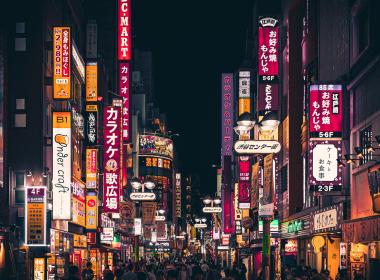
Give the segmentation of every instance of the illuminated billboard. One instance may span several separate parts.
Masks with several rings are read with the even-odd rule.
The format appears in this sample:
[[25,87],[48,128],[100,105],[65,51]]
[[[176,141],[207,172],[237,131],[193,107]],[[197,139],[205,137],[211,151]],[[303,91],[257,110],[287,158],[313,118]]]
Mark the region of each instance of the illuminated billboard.
[[239,197],[238,195],[239,206],[237,206],[241,209],[250,209],[250,183],[251,185],[250,176],[250,162],[249,157],[239,157]]
[[53,97],[56,99],[71,99],[71,90],[70,92],[71,84],[70,76],[71,74],[71,44],[70,27],[54,27],[53,32],[53,90],[54,92]]
[[72,183],[72,215],[72,222],[76,224],[80,225],[84,227],[86,224],[85,217],[86,210],[85,201],[85,187],[84,183],[79,180],[75,178],[73,178]]
[[27,246],[42,246],[46,245],[46,186],[27,186],[25,189],[25,242]]
[[122,98],[122,109],[123,129],[123,141],[127,142],[130,141],[130,85],[130,64],[127,62],[123,62],[119,63],[119,94]]
[[118,60],[130,60],[131,58],[132,45],[131,42],[132,38],[131,27],[131,0],[118,0],[118,35],[117,33],[118,39]]
[[234,92],[233,73],[223,73],[222,76],[222,111],[221,119],[222,125],[222,132],[221,137],[222,137],[221,141],[222,145],[222,155],[221,153],[222,165],[223,165],[224,156],[232,156],[233,138],[234,134],[233,130],[234,120]]
[[155,155],[165,157],[172,159],[173,157],[173,142],[171,139],[153,135],[140,135],[139,140],[139,155]]
[[85,70],[86,80],[86,102],[95,102],[97,101],[98,93],[98,89],[97,85],[98,75],[97,63],[95,62],[88,62],[86,66],[86,72]]

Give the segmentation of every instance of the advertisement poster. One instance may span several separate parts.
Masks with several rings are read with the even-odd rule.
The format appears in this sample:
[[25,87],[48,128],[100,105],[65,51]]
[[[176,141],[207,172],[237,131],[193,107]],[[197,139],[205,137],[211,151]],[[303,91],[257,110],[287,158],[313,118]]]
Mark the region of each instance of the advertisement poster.
[[250,167],[251,169],[249,157],[245,157],[241,156],[240,158],[239,156],[239,208],[242,209],[249,209],[250,207],[250,188],[251,183],[250,178]]
[[98,170],[97,161],[98,150],[96,149],[91,149],[87,148],[86,151],[86,186],[87,190],[92,189],[97,189],[97,168]]
[[44,246],[46,243],[46,186],[27,186],[25,190],[26,197],[25,200],[26,203],[25,208],[25,241],[28,246]]
[[105,212],[119,213],[119,199],[121,178],[120,177],[120,169],[121,159],[120,155],[121,139],[121,107],[106,106],[104,110],[104,179],[103,188],[104,186],[103,195],[103,211]]
[[117,33],[118,39],[118,60],[130,60],[132,56],[131,54],[132,50],[132,46],[131,41],[132,41],[131,20],[131,8],[130,6],[131,0],[118,0],[118,35]]
[[70,112],[53,112],[53,164],[53,176],[52,180],[53,190],[53,220],[70,220],[71,218],[70,211],[67,211],[71,204],[71,116]]
[[87,146],[92,146],[97,145],[97,141],[98,137],[97,135],[98,125],[98,105],[94,105],[90,104],[92,105],[86,105],[86,125],[85,132],[86,142]]
[[309,106],[309,128],[310,138],[337,138],[342,137],[342,85],[310,85]]
[[70,79],[71,71],[71,44],[70,27],[54,27],[53,32],[53,87],[54,93],[53,95],[54,99],[71,99],[71,93],[70,89],[71,83]]
[[129,142],[130,140],[130,66],[128,62],[120,62],[119,65],[119,94],[122,98],[122,108],[123,130],[123,141],[125,142]]
[[140,135],[139,142],[139,154],[142,155],[156,155],[170,158],[171,160],[173,157],[173,142],[171,139],[157,136],[153,135]]
[[90,193],[86,195],[86,229],[91,229],[96,230],[97,228],[98,210],[98,206],[97,197],[96,193]]
[[86,102],[97,102],[98,92],[97,82],[98,80],[98,74],[97,63],[95,62],[91,62],[86,65]]

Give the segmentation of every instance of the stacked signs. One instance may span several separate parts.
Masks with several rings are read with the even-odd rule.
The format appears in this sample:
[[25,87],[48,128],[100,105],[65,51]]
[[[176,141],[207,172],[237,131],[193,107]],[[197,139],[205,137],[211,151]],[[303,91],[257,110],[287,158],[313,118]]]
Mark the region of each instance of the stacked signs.
[[31,246],[46,246],[46,186],[28,186],[25,190],[25,241],[26,245]]
[[258,52],[258,112],[262,115],[269,111],[277,111],[279,106],[278,93],[278,44],[279,46],[278,20],[270,17],[264,17],[259,20],[258,41],[259,41]]
[[175,217],[180,218],[181,218],[181,175],[180,173],[176,173],[175,190]]
[[71,44],[70,27],[54,27],[53,33],[53,49],[54,55],[53,67],[54,97],[56,99],[66,100],[71,98],[71,94],[70,87],[71,83],[70,79],[71,65]]
[[[239,157],[239,203],[238,208],[243,209],[250,209],[250,162],[249,157],[248,157],[243,156]],[[237,207],[236,204],[235,207]]]
[[251,112],[251,108],[250,103],[251,102],[250,97],[250,71],[239,71],[239,116],[245,112]]
[[123,142],[130,142],[130,66],[129,62],[132,58],[131,51],[132,50],[131,45],[132,36],[131,31],[131,0],[118,0],[118,55],[119,79],[118,94],[122,97],[123,101],[122,111],[123,129]]
[[338,160],[342,158],[342,85],[311,85],[309,99],[309,134],[310,138],[309,149],[309,179],[310,191],[319,193],[328,194],[332,192],[338,192],[342,191],[342,169],[338,164]]
[[119,213],[120,181],[120,166],[121,160],[120,155],[121,133],[121,108],[112,106],[107,106],[104,110],[104,181],[104,188],[103,192],[104,198],[104,204],[103,208],[104,212],[108,212]]
[[221,118],[222,126],[221,141],[222,145],[221,154],[221,160],[223,171],[222,193],[223,207],[223,227],[225,233],[234,233],[234,222],[233,205],[231,185],[231,165],[232,157],[233,135],[233,128],[234,122],[233,118],[234,114],[233,107],[234,109],[234,92],[233,73],[223,73],[222,76],[221,86],[222,94],[222,110]]

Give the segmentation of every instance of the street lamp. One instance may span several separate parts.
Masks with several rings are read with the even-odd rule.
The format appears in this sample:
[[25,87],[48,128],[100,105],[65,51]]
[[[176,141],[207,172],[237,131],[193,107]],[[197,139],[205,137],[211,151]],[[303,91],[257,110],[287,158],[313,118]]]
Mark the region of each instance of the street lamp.
[[221,203],[221,198],[219,197],[211,198],[213,197],[207,196],[206,197],[202,199],[204,204],[207,205],[202,209],[204,213],[218,213],[222,212],[222,208],[219,206]]
[[[151,201],[156,199],[156,196],[153,190],[155,187],[155,183],[151,180],[148,178],[143,181],[141,181],[137,178],[135,177],[131,179],[130,183],[132,187],[132,192],[130,195],[130,199],[133,201]],[[145,190],[147,189],[148,191]]]

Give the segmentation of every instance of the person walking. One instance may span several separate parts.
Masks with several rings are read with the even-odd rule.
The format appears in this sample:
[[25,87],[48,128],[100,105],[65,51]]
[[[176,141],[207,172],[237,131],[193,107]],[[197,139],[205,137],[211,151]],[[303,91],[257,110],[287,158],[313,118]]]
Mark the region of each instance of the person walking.
[[95,276],[94,273],[94,271],[92,269],[92,264],[91,262],[87,262],[86,264],[86,268],[82,270],[82,274],[81,275],[83,280],[93,280]]

